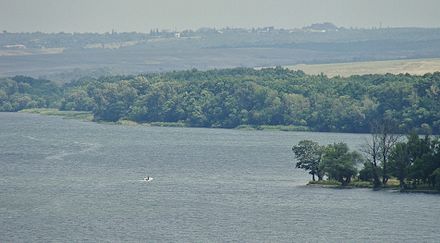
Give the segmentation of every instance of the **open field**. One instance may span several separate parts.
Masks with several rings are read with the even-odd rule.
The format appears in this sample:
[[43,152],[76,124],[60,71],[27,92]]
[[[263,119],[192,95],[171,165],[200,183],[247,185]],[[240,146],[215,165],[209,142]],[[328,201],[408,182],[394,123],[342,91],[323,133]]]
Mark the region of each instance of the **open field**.
[[[97,77],[109,75],[151,73],[193,69],[203,70],[242,67],[256,67],[289,66],[300,64],[340,63],[429,58],[440,58],[440,28],[389,28],[385,29],[344,29],[323,33],[319,33],[299,30],[295,31],[276,29],[271,31],[254,29],[223,29],[219,31],[198,31],[181,34],[168,32],[154,33],[123,33],[113,34],[80,33],[72,34],[60,33],[56,34],[42,33],[0,33],[0,77],[8,77],[22,75],[53,80],[60,84],[85,77]],[[390,70],[394,73],[403,69],[413,73],[422,73],[433,70],[440,70],[437,59],[433,68],[431,62],[423,64],[396,64],[398,70]],[[319,65],[310,67],[301,65],[296,67],[311,73],[326,73],[336,75],[330,72],[335,70],[335,66]],[[372,67],[368,66],[366,71],[355,65],[355,72],[349,70],[347,75],[354,73],[369,73],[372,68],[378,73],[390,71],[388,69],[380,71],[384,63],[380,63]]]
[[44,115],[59,116],[69,119],[76,119],[86,121],[92,121],[93,119],[93,115],[91,112],[83,111],[61,111],[57,109],[49,108],[35,108],[31,109],[25,109],[18,112],[20,112],[38,114]]
[[302,70],[308,74],[318,74],[323,73],[331,77],[339,75],[345,77],[353,75],[374,74],[380,74],[393,73],[391,74],[407,73],[415,75],[421,75],[438,71],[440,71],[440,58],[434,58],[432,59],[411,59],[401,60],[379,61],[358,62],[326,64],[302,64],[290,66],[286,66],[287,68],[295,70]]

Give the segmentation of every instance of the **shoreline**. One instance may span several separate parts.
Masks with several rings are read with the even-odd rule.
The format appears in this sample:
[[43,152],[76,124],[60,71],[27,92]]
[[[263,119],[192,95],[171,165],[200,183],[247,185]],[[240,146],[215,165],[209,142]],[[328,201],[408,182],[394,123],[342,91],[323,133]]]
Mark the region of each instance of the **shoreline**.
[[[98,120],[94,120],[92,112],[88,111],[62,111],[55,108],[33,108],[31,109],[24,109],[15,112],[20,113],[26,113],[43,115],[52,116],[58,116],[62,117],[66,119],[74,119],[87,122],[92,122],[100,124],[114,125],[135,126],[158,127],[169,127],[192,128],[226,129],[230,130],[251,131],[266,131],[295,132],[329,133],[358,134],[370,134],[368,133],[359,132],[327,131],[317,131],[305,126],[285,125],[239,125],[236,127],[231,128],[219,127],[208,127],[190,126],[183,122],[157,122],[141,123],[130,120],[123,119],[115,122]],[[435,137],[440,136],[439,134],[431,134]]]
[[136,126],[159,127],[170,127],[193,128],[212,128],[229,129],[245,131],[273,131],[296,132],[316,132],[304,126],[282,125],[240,125],[236,127],[232,128],[214,127],[198,127],[190,126],[182,122],[157,122],[141,123],[130,120],[125,120],[125,119],[114,122],[102,121],[95,121],[92,112],[86,111],[62,111],[55,108],[34,108],[32,109],[24,109],[16,112],[23,113],[36,114],[50,116],[57,116],[62,117],[68,119],[74,119],[89,122],[93,122],[101,124],[113,125]]
[[393,191],[401,193],[414,193],[435,194],[439,194],[440,196],[440,190],[432,189],[421,188],[407,189],[401,190],[399,186],[400,185],[390,184],[392,185],[383,186],[379,188],[373,188],[372,184],[370,182],[358,181],[353,182],[346,186],[342,186],[341,184],[334,181],[326,181],[324,180],[320,182],[318,181],[310,181],[305,185],[308,187],[326,188],[333,189],[371,189],[375,191],[387,190],[388,191]]
[[[224,129],[232,130],[247,131],[264,131],[268,132],[272,131],[287,132],[300,132],[323,133],[331,133],[354,134],[370,134],[368,133],[362,133],[335,131],[330,131],[326,132],[320,131],[315,131],[306,127],[302,127],[290,125],[240,125],[236,127],[232,128],[214,127],[204,127],[190,126],[182,122],[159,122],[141,123],[129,120],[121,120],[114,122],[94,120],[92,112],[86,111],[61,111],[55,108],[35,108],[31,109],[24,109],[15,112],[18,113],[25,113],[42,115],[49,116],[57,116],[62,117],[66,119],[73,119],[86,122],[92,122],[100,124],[111,125],[136,126],[153,127],[169,127],[192,128]],[[436,134],[431,135],[435,137],[440,136]]]

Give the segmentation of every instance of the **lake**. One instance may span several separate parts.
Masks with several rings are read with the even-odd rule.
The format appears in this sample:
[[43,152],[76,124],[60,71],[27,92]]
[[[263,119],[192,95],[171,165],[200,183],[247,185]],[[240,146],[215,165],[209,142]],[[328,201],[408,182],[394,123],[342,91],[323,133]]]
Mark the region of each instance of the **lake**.
[[[391,191],[374,192],[368,189],[329,189],[304,186],[311,177],[305,172],[294,168],[294,157],[290,147],[303,139],[311,139],[324,144],[343,141],[353,148],[360,148],[368,136],[363,134],[249,131],[197,128],[173,128],[107,125],[24,113],[0,113],[0,242],[55,242],[96,241],[200,242],[437,242],[440,238],[440,199],[439,195],[415,194],[403,194]],[[147,175],[155,179],[150,182],[141,181]]]

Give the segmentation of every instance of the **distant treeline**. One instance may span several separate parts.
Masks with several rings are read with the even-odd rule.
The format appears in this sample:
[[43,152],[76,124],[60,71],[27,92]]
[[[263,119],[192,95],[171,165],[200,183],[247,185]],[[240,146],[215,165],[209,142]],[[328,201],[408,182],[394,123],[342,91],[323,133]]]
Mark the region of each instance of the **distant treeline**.
[[193,70],[134,76],[114,76],[95,79],[81,79],[58,87],[51,81],[19,76],[12,78],[0,79],[0,111],[16,111],[27,108],[41,108],[50,107],[65,110],[92,111],[95,120],[114,121],[125,119],[141,122],[181,122],[189,126],[233,128],[242,125],[289,125],[305,127],[315,131],[350,132],[370,132],[370,123],[379,118],[386,118],[394,121],[401,133],[415,129],[422,133],[440,134],[440,72],[420,76],[387,74],[329,78],[323,75],[307,75],[301,71],[292,71],[278,67],[258,70],[247,68],[242,68],[202,71]]
[[[59,48],[74,49],[104,47],[101,45],[119,43],[129,43],[129,45],[151,45],[155,46],[163,44],[165,48],[170,46],[170,41],[177,41],[181,46],[190,43],[194,47],[225,47],[278,46],[287,47],[300,43],[310,43],[315,49],[317,43],[326,44],[319,47],[331,52],[332,48],[331,43],[339,43],[343,45],[350,45],[352,49],[359,42],[377,44],[367,48],[376,48],[381,46],[382,40],[385,45],[390,42],[394,44],[393,48],[400,48],[399,51],[415,48],[420,49],[437,49],[438,45],[428,46],[421,45],[417,46],[417,43],[438,41],[440,34],[440,28],[384,28],[362,29],[350,29],[338,27],[328,23],[310,25],[301,29],[279,29],[272,27],[253,28],[249,29],[243,28],[203,28],[196,30],[170,31],[157,29],[149,31],[149,33],[127,32],[119,33],[113,31],[109,33],[44,33],[40,32],[26,33],[11,33],[6,31],[0,32],[0,49],[9,49],[24,48],[28,49],[51,48]],[[157,39],[168,39],[167,43],[158,43]],[[358,49],[365,50],[361,45]],[[306,45],[301,48],[310,48]],[[190,38],[196,38],[192,42]]]

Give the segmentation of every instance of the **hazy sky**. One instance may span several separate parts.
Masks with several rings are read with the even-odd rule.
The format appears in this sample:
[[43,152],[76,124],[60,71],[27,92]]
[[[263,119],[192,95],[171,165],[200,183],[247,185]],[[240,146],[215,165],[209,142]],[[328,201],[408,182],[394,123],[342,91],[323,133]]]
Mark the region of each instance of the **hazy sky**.
[[12,32],[32,31],[55,32],[106,32],[114,29],[119,32],[130,31],[147,32],[153,28],[176,30],[189,29],[196,29],[202,27],[254,27],[273,26],[281,28],[290,28],[301,27],[319,22],[332,22],[338,26],[351,27],[366,27],[379,26],[380,22],[385,27],[415,26],[420,27],[440,27],[440,0],[271,0],[125,0],[0,0],[0,30],[6,30]]

